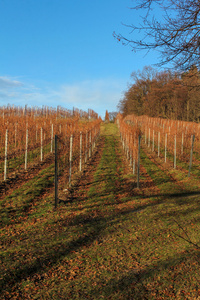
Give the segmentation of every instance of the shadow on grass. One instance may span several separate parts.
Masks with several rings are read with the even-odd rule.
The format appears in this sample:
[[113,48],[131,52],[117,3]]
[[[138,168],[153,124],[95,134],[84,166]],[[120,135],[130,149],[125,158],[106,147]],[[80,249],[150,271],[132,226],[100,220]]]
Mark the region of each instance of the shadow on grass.
[[[156,202],[139,206],[134,209],[125,209],[121,211],[110,213],[108,217],[95,216],[89,212],[87,214],[83,214],[69,218],[59,222],[59,226],[61,230],[60,234],[63,236],[62,228],[68,228],[66,235],[70,233],[72,227],[77,226],[79,229],[81,225],[85,235],[75,238],[71,242],[62,243],[62,241],[58,242],[53,248],[47,248],[45,252],[37,251],[37,242],[33,246],[36,252],[33,256],[38,257],[29,264],[23,265],[20,261],[14,270],[7,270],[7,272],[0,284],[0,289],[4,289],[24,280],[28,277],[34,277],[34,274],[44,272],[67,256],[83,247],[90,247],[95,240],[100,240],[105,237],[105,230],[110,227],[110,223],[112,220],[112,225],[116,222],[117,225],[119,215],[123,216],[144,209],[149,206],[155,206],[160,202]],[[132,299],[128,297],[138,297],[136,299],[147,299],[150,292],[146,286],[146,281],[151,280],[159,274],[159,269],[170,269],[171,265],[174,267],[177,262],[186,260],[189,254],[185,253],[183,255],[175,258],[171,258],[163,262],[162,260],[154,265],[149,266],[142,270],[132,270],[124,275],[117,280],[113,279],[102,288],[101,293],[109,297],[114,293],[126,292],[127,298],[122,299]],[[46,232],[46,242],[49,238],[53,239],[52,232]],[[100,291],[94,289],[92,295],[97,295]],[[43,280],[38,277],[33,280]],[[200,256],[199,251],[194,254]],[[57,236],[59,233],[55,233]]]
[[[46,248],[46,252],[42,252],[38,246],[38,241],[36,238],[36,243],[31,248],[36,250],[32,254],[37,258],[30,263],[24,265],[21,261],[15,266],[15,270],[7,270],[5,276],[1,278],[0,283],[0,291],[2,291],[7,287],[9,288],[13,285],[24,280],[28,277],[34,276],[35,273],[45,272],[48,268],[61,261],[65,257],[82,247],[88,247],[92,244],[94,240],[98,239],[105,227],[106,222],[105,218],[98,217],[96,218],[92,218],[89,216],[79,216],[70,221],[66,219],[66,225],[65,222],[62,223],[62,227],[68,225],[70,233],[70,227],[81,224],[84,225],[90,224],[89,232],[83,236],[76,238],[69,242],[65,243],[59,242],[53,247]],[[43,236],[43,242],[46,241],[46,243],[51,236],[52,239],[52,232],[46,232],[45,238],[47,239],[45,240]],[[61,230],[61,235],[63,234]]]
[[[0,289],[9,288],[25,279],[29,277],[34,277],[35,274],[43,272],[59,262],[65,257],[78,250],[83,247],[88,247],[96,240],[102,239],[104,235],[104,231],[110,226],[110,222],[111,220],[113,225],[113,219],[117,222],[117,215],[122,214],[129,213],[133,213],[134,210],[128,210],[128,208],[126,212],[110,212],[108,217],[104,216],[103,218],[100,213],[98,216],[94,216],[94,214],[89,211],[85,214],[76,215],[59,222],[59,228],[61,228],[61,233],[52,232],[47,230],[43,236],[36,238],[37,239],[30,242],[33,243],[31,249],[33,249],[32,255],[37,258],[36,259],[24,265],[19,257],[19,263],[15,263],[15,270],[8,269],[5,275],[0,282]],[[70,233],[72,227],[77,227],[77,234],[80,228],[82,228],[82,231],[86,233],[82,236],[74,236],[72,241],[64,243],[61,240],[52,247],[51,246],[51,241],[55,235],[57,240],[59,235],[63,236],[62,228],[67,228],[66,235]],[[110,203],[106,204],[102,199],[108,195],[105,191],[100,194],[96,190],[96,199],[101,199],[101,205],[94,204],[94,212],[102,207],[102,206],[114,204],[115,203]],[[42,249],[38,248],[38,240],[42,239],[42,245],[44,242],[50,245],[48,248],[41,246]],[[135,212],[140,209],[144,209],[147,205],[135,209]],[[83,199],[86,200],[86,204],[88,199]],[[118,189],[116,191],[118,194]]]
[[[94,288],[91,293],[94,297],[98,297],[99,294],[107,299],[117,299],[116,296],[120,299],[133,299],[137,300],[152,299],[171,299],[179,295],[179,299],[185,299],[185,291],[191,291],[193,298],[186,298],[189,299],[196,299],[199,295],[198,278],[195,278],[198,274],[200,254],[199,251],[192,251],[191,253],[187,252],[179,254],[175,257],[170,257],[165,260],[160,259],[155,263],[152,262],[151,264],[141,269],[139,268],[132,269],[124,274],[122,273],[117,276],[119,279],[114,278],[109,281],[103,286],[101,288],[101,292],[98,288]],[[189,268],[195,265],[193,268],[193,276],[191,276],[191,269]],[[180,270],[177,272],[173,273],[174,270]],[[192,265],[187,265],[189,261]]]
[[[70,255],[84,247],[90,247],[94,242],[105,238],[106,230],[110,228],[110,223],[114,224],[118,224],[120,217],[130,215],[130,219],[135,222],[131,214],[145,209],[151,206],[155,206],[168,199],[178,201],[191,195],[199,195],[200,192],[167,193],[152,195],[138,195],[135,191],[136,183],[131,182],[127,179],[122,179],[120,171],[118,174],[103,174],[102,183],[104,182],[105,186],[102,190],[97,186],[88,198],[78,196],[70,201],[75,206],[78,202],[83,201],[93,209],[93,212],[88,211],[78,215],[73,215],[63,220],[59,220],[59,225],[54,233],[53,229],[47,229],[42,235],[31,241],[32,245],[32,256],[36,258],[24,265],[20,254],[17,254],[21,260],[15,264],[15,269],[8,269],[0,284],[0,289],[10,288],[16,284],[30,277],[36,281],[42,280],[37,275],[48,270],[51,267],[61,262],[63,258],[70,258]],[[140,269],[131,270],[125,273],[120,274],[106,283],[106,285],[101,287],[101,293],[108,299],[112,299],[112,295],[118,293],[123,293],[123,299],[149,299],[151,291],[150,285],[148,288],[147,282],[153,282],[154,278],[159,275],[162,269],[168,270],[178,263],[184,261],[190,257],[183,253],[175,258],[170,258],[164,262],[161,258],[155,263]],[[133,209],[129,207],[116,211],[115,206],[120,200],[120,196],[127,197],[127,201],[123,200],[124,203],[135,197],[140,200],[153,197],[152,202],[146,203],[138,202]],[[107,211],[105,216],[101,216],[104,212],[99,211],[101,207],[109,206],[113,205],[113,209]],[[104,198],[108,197],[112,192],[115,202],[106,203]],[[99,289],[94,288],[92,291],[92,296],[99,297]],[[101,183],[101,175],[93,182],[94,186]],[[41,250],[38,246],[38,241],[42,243]],[[81,210],[77,205],[77,210]],[[194,253],[196,256],[200,253]],[[71,207],[72,212],[74,207]]]
[[[149,199],[153,200],[150,203],[143,205],[142,202],[136,204],[136,209],[131,209],[129,212],[139,211],[145,209],[145,208],[154,206],[167,201],[167,202],[172,201],[179,205],[183,205],[190,204],[191,201],[196,202],[200,201],[198,197],[194,197],[200,195],[200,191],[188,191],[174,192],[150,194],[145,193],[145,190],[140,194],[136,183],[127,179],[121,178],[121,174],[116,175],[116,174],[111,177],[109,176],[109,180],[105,182],[106,177],[105,175],[104,179],[98,179],[91,182],[91,186],[97,184],[104,182],[106,185],[103,190],[99,190],[95,189],[89,194],[90,201],[86,201],[85,197],[81,197],[81,196],[69,198],[64,204],[71,203],[85,202],[85,206],[89,209],[102,208],[101,200],[98,201],[101,203],[92,204],[98,199],[104,198],[105,201],[107,197],[108,199],[102,204],[105,206],[103,207],[113,205],[113,201],[114,199],[116,205],[120,203],[127,203],[135,199],[141,201],[144,199]],[[184,211],[180,214],[186,214],[195,210],[187,208],[187,211]],[[148,188],[155,186],[152,180],[151,182],[148,182]],[[112,200],[109,201],[109,196],[113,196]],[[79,206],[73,210],[80,210]],[[94,201],[91,200],[93,197]],[[143,184],[141,182],[141,187]]]
[[[196,196],[200,195],[200,191],[182,191],[184,192],[168,193],[160,193],[148,195],[142,194],[144,195],[138,195],[139,198],[157,198],[159,197],[163,199],[172,199],[172,198],[176,200],[181,200],[179,201],[180,203],[178,204],[184,204],[191,201],[189,198],[191,196]],[[186,198],[186,200],[184,199],[183,201],[183,198]]]

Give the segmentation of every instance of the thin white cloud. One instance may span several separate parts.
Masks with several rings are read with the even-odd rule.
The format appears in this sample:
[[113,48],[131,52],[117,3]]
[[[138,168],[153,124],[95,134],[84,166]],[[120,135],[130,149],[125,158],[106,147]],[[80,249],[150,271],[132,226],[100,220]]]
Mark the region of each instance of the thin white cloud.
[[1,105],[5,105],[11,101],[21,96],[21,89],[23,88],[24,84],[21,82],[13,78],[6,76],[0,76],[0,103]]
[[63,85],[60,91],[61,95],[60,96],[62,103],[70,104],[74,106],[86,110],[88,107],[96,111],[101,111],[102,114],[106,109],[109,111],[115,111],[118,103],[121,97],[121,94],[124,87],[124,81],[117,79],[106,79],[102,80],[90,80],[81,82],[71,85]]
[[122,94],[123,89],[126,84],[124,80],[110,78],[95,80],[88,80],[71,84],[65,84],[56,88],[48,87],[40,88],[16,80],[12,80],[6,77],[0,77],[0,105],[6,105],[7,103],[24,106],[26,104],[30,106],[40,106],[45,105],[55,107],[58,105],[71,109],[75,107],[86,111],[89,108],[93,110],[103,117],[106,110],[111,111],[115,111]]
[[23,86],[23,83],[19,81],[12,79],[8,77],[2,76],[0,76],[0,89],[14,88]]

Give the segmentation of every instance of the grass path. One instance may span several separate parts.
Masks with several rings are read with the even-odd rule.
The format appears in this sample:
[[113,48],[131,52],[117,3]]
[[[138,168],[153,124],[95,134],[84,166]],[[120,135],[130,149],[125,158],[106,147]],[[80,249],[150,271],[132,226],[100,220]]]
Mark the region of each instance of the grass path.
[[[46,196],[41,197],[36,209],[32,210],[24,221],[16,224],[11,222],[5,223],[0,232],[2,242],[1,253],[2,263],[0,267],[0,286],[2,290],[0,294],[0,299],[134,299],[197,299],[200,295],[199,248],[184,240],[189,238],[194,244],[199,243],[200,220],[199,215],[199,194],[192,194],[187,197],[190,183],[177,184],[173,176],[160,167],[143,149],[141,156],[141,187],[139,191],[136,187],[136,178],[132,175],[122,152],[118,130],[115,124],[103,124],[101,130],[101,134],[98,149],[90,165],[78,183],[72,188],[70,197],[60,204],[57,210],[52,209],[53,191]],[[29,193],[23,192],[26,196],[31,193],[29,185]]]

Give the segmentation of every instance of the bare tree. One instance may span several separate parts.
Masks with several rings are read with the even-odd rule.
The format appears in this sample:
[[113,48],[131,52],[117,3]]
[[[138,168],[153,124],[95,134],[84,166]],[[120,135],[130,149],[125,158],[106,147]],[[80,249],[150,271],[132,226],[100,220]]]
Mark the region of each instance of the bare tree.
[[112,111],[114,112],[109,112],[109,118],[110,122],[114,122],[118,113],[119,112]]
[[[139,4],[131,9],[139,11],[146,14],[141,19],[142,23],[139,25],[136,24],[124,25],[131,29],[133,40],[120,34],[113,33],[115,37],[124,44],[129,44],[135,51],[142,50],[152,50],[152,49],[160,51],[161,55],[161,59],[159,65],[163,65],[169,63],[173,63],[177,70],[187,70],[195,65],[199,70],[200,64],[200,0],[136,0]],[[139,39],[135,39],[137,35],[134,33],[139,33]]]

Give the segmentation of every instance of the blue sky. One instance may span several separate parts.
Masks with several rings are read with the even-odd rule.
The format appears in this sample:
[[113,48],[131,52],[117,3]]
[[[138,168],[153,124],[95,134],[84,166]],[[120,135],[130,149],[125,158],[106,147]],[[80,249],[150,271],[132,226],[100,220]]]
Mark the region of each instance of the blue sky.
[[122,23],[129,24],[134,23],[139,17],[138,12],[128,9],[135,4],[130,0],[20,0],[0,0],[0,105],[14,104],[19,105],[38,106],[47,105],[55,108],[58,104],[71,110],[73,106],[84,110],[91,108],[104,118],[106,110],[115,112],[118,103],[127,87],[132,72],[157,62],[156,54],[135,53],[127,46],[123,46],[113,38],[113,32],[129,35],[129,29],[122,25]]

